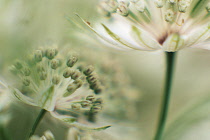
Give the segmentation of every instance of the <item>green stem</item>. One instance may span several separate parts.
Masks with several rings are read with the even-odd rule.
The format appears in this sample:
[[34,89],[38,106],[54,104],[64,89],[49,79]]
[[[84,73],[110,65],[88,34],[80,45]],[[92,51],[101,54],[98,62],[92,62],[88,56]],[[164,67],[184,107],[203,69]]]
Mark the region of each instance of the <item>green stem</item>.
[[166,122],[168,112],[170,96],[172,84],[173,74],[175,59],[175,52],[166,52],[166,60],[167,58],[166,63],[167,68],[166,71],[165,88],[163,98],[162,106],[161,110],[160,117],[159,121],[158,126],[154,140],[161,140],[162,138],[163,133]]
[[5,127],[3,126],[5,125],[0,125],[0,136],[5,140],[11,140],[11,139]]
[[33,126],[30,132],[29,138],[30,140],[30,137],[34,134],[37,127],[40,122],[44,116],[46,112],[46,110],[42,109],[39,114],[34,124],[33,125]]

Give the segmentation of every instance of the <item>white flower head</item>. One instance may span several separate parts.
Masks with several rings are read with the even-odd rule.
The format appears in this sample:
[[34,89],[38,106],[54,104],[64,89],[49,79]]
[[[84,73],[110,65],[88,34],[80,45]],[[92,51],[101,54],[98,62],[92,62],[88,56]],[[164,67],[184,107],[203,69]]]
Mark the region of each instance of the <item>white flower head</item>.
[[[99,38],[103,42],[108,46],[113,47],[125,50],[138,50],[149,51],[162,49],[163,51],[170,52],[174,52],[187,47],[197,47],[205,49],[210,49],[206,44],[210,43],[210,23],[209,4],[209,0],[143,0],[122,0],[118,1],[115,1],[115,6],[118,4],[117,11],[110,11],[107,5],[103,7],[103,11],[106,11],[112,20],[106,20],[106,22],[102,22],[102,26],[97,26],[96,29],[91,26],[93,25],[82,19],[82,20]],[[111,1],[107,0],[105,4],[106,5]]]
[[11,91],[16,98],[21,101],[25,103],[33,106],[37,106],[50,112],[52,116],[70,124],[76,126],[86,129],[88,129],[88,126],[83,126],[78,123],[79,121],[84,122],[84,120],[90,121],[94,121],[95,116],[102,108],[102,99],[98,97],[101,92],[103,88],[97,77],[97,75],[94,71],[94,67],[90,65],[91,66],[81,67],[78,63],[78,55],[74,53],[66,56],[64,52],[59,54],[57,47],[50,47],[47,49],[39,49],[34,51],[33,55],[21,61],[19,59],[11,68],[12,72],[17,76],[20,81],[16,86],[10,87]]

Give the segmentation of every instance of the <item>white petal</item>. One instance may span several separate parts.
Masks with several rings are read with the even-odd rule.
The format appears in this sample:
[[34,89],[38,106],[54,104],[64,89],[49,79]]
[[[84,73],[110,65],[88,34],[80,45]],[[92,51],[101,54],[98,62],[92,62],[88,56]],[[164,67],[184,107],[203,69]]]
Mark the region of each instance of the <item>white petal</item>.
[[178,34],[173,34],[169,36],[163,44],[163,50],[167,52],[174,52],[180,49],[184,46],[184,38]]
[[192,48],[199,48],[203,49],[210,50],[210,41],[206,41],[208,42],[203,42],[192,46]]
[[48,88],[47,89],[45,92],[44,90],[42,94],[41,92],[39,99],[38,97],[38,101],[37,101],[40,107],[45,109],[49,111],[53,111],[54,110],[56,99],[55,101],[56,97],[54,93],[54,85],[53,85]]
[[36,106],[38,106],[36,103],[35,104],[33,99],[28,97],[21,93],[18,89],[12,88],[10,88],[10,90],[15,97],[19,100],[29,105]]
[[140,44],[138,45],[145,49],[150,50],[156,50],[161,48],[161,45],[153,38],[152,37],[150,34],[143,30],[141,30],[135,26],[134,27],[133,25],[131,34],[134,39]]
[[201,27],[200,27],[193,31],[189,33],[186,36],[187,39],[185,43],[185,47],[191,47],[206,40],[210,37],[210,25],[209,23],[205,25]]
[[50,112],[52,116],[70,125],[71,126],[79,128],[77,129],[85,130],[89,130],[93,131],[91,130],[97,131],[104,130],[112,126],[109,125],[97,127],[95,127],[90,124],[86,121],[83,120],[83,122],[86,124],[84,124],[77,122],[76,118],[71,116],[58,114],[57,112]]
[[[115,48],[117,47],[121,49],[136,50],[142,50],[139,47],[140,46],[135,46],[135,45],[128,42],[129,39],[127,37],[126,40],[122,38],[118,35],[113,32],[106,26],[102,24],[102,25],[104,28],[106,32],[106,33],[105,37],[102,33],[100,33],[91,27],[89,23],[88,23],[78,15],[77,15],[82,21],[86,25],[97,35],[100,39],[109,44],[109,46],[115,47]],[[144,50],[142,48],[143,52]]]

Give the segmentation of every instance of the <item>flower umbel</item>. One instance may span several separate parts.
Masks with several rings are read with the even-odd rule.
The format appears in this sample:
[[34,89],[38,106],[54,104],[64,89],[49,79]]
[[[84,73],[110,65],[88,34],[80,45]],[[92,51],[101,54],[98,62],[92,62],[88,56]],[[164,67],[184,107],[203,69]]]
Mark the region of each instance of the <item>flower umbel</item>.
[[30,105],[37,106],[45,110],[50,112],[54,117],[78,127],[81,129],[90,129],[99,130],[107,128],[108,126],[96,128],[91,128],[87,126],[82,125],[78,123],[83,118],[82,122],[86,121],[90,121],[94,120],[95,115],[102,109],[102,99],[98,97],[102,90],[102,86],[96,76],[93,66],[88,66],[82,71],[76,67],[78,59],[77,54],[73,53],[65,57],[65,54],[58,55],[58,49],[52,46],[52,48],[36,50],[33,55],[28,58],[22,61],[17,61],[11,68],[12,72],[21,80],[15,88],[11,88],[12,92],[16,98],[25,103]]
[[121,49],[126,49],[143,50],[148,51],[157,50],[161,49],[167,52],[174,52],[187,47],[197,47],[206,49],[210,49],[207,45],[209,43],[210,33],[210,19],[209,0],[101,0],[98,7],[100,13],[110,18],[108,22],[102,24],[102,30],[101,28],[97,30],[92,27],[90,23],[82,19],[83,22],[104,42],[109,46],[113,47],[117,47]]

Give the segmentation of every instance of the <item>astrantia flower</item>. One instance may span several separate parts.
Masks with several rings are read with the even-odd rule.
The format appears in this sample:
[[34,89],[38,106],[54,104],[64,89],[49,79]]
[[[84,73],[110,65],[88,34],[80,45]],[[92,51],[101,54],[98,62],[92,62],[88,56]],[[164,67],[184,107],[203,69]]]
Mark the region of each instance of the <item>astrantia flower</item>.
[[76,126],[82,129],[91,129],[98,130],[109,127],[107,126],[99,128],[89,128],[88,126],[82,125],[77,122],[84,122],[93,119],[97,113],[101,110],[102,106],[102,99],[97,97],[101,93],[102,89],[101,84],[97,78],[93,66],[88,66],[82,71],[75,66],[78,59],[77,55],[73,54],[65,56],[65,53],[59,55],[57,48],[49,48],[47,49],[40,49],[35,51],[33,55],[21,61],[21,60],[16,61],[14,65],[11,68],[11,70],[18,78],[20,80],[16,86],[11,87],[12,92],[15,97],[21,101],[25,103],[33,106],[37,106],[41,108],[50,112],[54,117],[71,124],[72,126]]
[[209,45],[210,41],[210,0],[101,0],[98,8],[101,13],[106,16],[111,18],[110,20],[101,24],[103,25],[98,28],[94,29],[90,23],[82,19],[85,24],[108,46],[117,47],[121,49],[125,49],[144,50],[148,51],[157,50],[161,49],[167,52],[174,52],[187,47],[195,47],[207,49],[210,49]]

